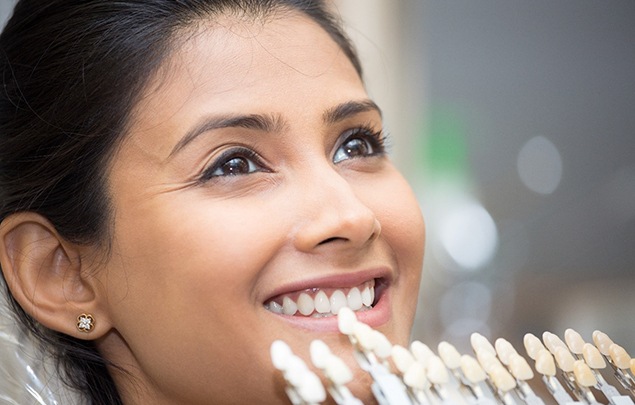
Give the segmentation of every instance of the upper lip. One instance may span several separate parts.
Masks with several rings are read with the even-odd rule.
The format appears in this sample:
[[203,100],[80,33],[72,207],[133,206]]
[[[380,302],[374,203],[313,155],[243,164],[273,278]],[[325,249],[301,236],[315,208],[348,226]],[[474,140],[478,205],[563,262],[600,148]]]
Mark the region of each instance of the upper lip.
[[393,274],[388,267],[380,267],[376,268],[354,272],[342,272],[334,274],[295,281],[278,286],[268,294],[266,299],[262,302],[266,302],[274,297],[295,292],[308,290],[316,288],[341,288],[354,287],[362,284],[367,281],[374,279],[381,279],[388,283],[392,283]]

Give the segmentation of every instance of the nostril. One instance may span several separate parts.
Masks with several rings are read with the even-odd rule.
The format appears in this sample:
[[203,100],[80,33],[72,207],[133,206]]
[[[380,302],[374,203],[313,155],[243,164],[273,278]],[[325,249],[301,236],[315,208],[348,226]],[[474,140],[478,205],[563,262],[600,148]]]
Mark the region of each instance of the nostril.
[[319,245],[317,246],[332,242],[339,240],[346,240],[346,238],[338,237],[332,237],[327,239],[326,239],[317,244]]

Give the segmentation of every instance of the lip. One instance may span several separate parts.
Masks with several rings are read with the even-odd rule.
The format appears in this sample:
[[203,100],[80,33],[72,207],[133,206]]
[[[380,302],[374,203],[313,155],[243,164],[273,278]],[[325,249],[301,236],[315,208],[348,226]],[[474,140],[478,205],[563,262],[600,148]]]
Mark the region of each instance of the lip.
[[[393,274],[388,268],[377,268],[375,269],[353,273],[347,273],[298,281],[282,285],[274,290],[263,303],[272,298],[281,295],[318,288],[347,288],[359,285],[370,280],[375,279],[378,286],[378,294],[373,308],[369,310],[356,312],[358,320],[374,328],[378,327],[389,321],[391,313],[390,296],[391,286],[393,282]],[[338,322],[336,316],[321,318],[298,316],[292,316],[270,312],[265,309],[268,313],[289,324],[302,329],[323,332],[338,332]]]

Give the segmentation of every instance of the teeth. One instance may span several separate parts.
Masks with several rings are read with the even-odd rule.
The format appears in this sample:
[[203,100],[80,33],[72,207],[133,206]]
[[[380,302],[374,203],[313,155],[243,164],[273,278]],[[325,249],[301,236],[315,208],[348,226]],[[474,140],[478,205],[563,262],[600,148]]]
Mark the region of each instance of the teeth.
[[330,299],[331,312],[336,315],[342,307],[347,307],[348,304],[344,292],[340,290],[336,290],[332,295]]
[[355,287],[350,290],[347,296],[348,303],[349,307],[355,311],[361,309],[362,305],[362,299],[361,294],[358,288]]
[[295,302],[288,297],[284,297],[283,300],[283,313],[286,315],[294,315],[297,311],[297,306]]
[[298,313],[304,316],[319,317],[329,317],[337,314],[341,308],[346,307],[356,311],[363,311],[371,309],[375,298],[375,293],[374,282],[370,282],[361,287],[353,287],[346,293],[340,289],[334,290],[329,298],[324,290],[319,290],[313,297],[311,292],[302,292],[295,301],[289,296],[284,296],[281,304],[273,300],[268,302],[264,307],[269,311],[290,316],[295,315]]
[[361,293],[361,297],[362,303],[365,306],[369,307],[372,305],[373,301],[369,287],[365,287]]
[[315,309],[315,304],[313,299],[306,293],[301,293],[298,299],[297,305],[299,312],[303,315],[307,316],[311,314]]
[[315,298],[314,303],[315,310],[319,313],[327,313],[331,312],[331,306],[329,300],[329,299],[324,291],[319,291]]

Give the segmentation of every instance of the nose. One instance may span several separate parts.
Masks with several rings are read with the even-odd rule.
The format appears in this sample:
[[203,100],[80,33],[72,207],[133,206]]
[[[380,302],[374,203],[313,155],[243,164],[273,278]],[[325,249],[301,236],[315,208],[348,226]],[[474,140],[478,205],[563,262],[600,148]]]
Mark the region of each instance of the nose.
[[296,249],[306,252],[311,252],[321,247],[328,246],[339,246],[343,248],[361,248],[378,238],[381,232],[381,225],[373,210],[360,199],[351,183],[330,166],[327,172],[323,171],[312,176],[313,180],[303,184],[301,203],[305,207],[294,236],[294,242]]

